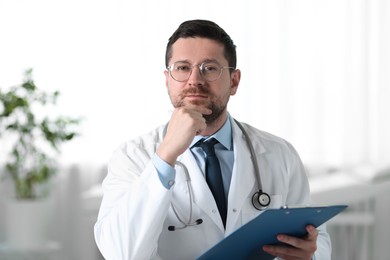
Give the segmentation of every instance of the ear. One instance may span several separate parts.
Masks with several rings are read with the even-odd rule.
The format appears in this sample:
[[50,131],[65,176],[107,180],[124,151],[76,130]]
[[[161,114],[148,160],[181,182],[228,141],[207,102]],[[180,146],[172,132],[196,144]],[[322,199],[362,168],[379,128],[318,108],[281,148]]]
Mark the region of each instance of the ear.
[[236,69],[231,75],[231,86],[230,95],[232,96],[236,94],[239,84],[241,76],[241,71],[238,69]]

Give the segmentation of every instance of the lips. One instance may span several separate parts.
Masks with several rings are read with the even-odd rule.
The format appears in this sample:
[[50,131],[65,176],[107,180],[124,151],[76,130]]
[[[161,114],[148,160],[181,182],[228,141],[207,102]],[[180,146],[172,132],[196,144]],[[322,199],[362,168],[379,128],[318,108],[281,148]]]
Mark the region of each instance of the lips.
[[190,102],[195,103],[193,102],[197,103],[199,102],[203,103],[207,101],[208,100],[208,96],[203,94],[188,94],[190,95],[186,95],[185,98],[187,100]]
[[186,97],[193,98],[206,98],[209,96],[202,94],[189,94],[187,95],[186,96]]

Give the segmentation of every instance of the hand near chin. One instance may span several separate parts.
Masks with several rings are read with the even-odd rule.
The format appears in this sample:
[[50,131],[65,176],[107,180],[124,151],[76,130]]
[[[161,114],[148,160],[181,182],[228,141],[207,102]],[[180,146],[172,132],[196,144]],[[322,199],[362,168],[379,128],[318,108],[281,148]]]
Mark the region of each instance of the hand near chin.
[[306,228],[308,233],[306,237],[302,238],[299,238],[286,235],[278,235],[277,238],[280,241],[290,246],[285,246],[267,245],[263,247],[264,251],[276,257],[286,260],[311,260],[317,248],[316,241],[317,243],[318,232],[316,228],[310,225],[309,224]]
[[173,166],[178,156],[184,152],[188,148],[192,141],[195,136],[200,134],[206,129],[207,125],[203,115],[211,114],[211,110],[203,106],[199,106],[191,104],[181,107],[175,108],[170,119],[168,127],[167,132],[162,143],[157,150],[157,153],[160,158],[168,163]]

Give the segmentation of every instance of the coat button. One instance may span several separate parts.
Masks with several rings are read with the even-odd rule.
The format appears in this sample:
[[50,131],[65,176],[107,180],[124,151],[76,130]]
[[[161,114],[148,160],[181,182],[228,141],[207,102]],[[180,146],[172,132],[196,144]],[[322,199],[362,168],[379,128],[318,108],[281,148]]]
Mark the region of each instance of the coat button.
[[214,210],[213,208],[212,213],[216,213],[217,212],[215,208]]

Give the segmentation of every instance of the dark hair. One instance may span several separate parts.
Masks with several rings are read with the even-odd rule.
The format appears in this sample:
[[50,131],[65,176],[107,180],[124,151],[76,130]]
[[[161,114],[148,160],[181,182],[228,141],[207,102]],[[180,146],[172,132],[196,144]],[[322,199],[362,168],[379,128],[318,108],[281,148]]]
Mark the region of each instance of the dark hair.
[[178,39],[183,38],[198,37],[210,39],[214,40],[224,45],[224,55],[227,60],[230,67],[236,68],[237,59],[236,56],[236,47],[233,42],[229,35],[219,26],[215,23],[211,21],[205,20],[190,20],[182,23],[169,39],[166,49],[165,61],[165,65],[168,66],[169,59],[172,57],[172,46]]

